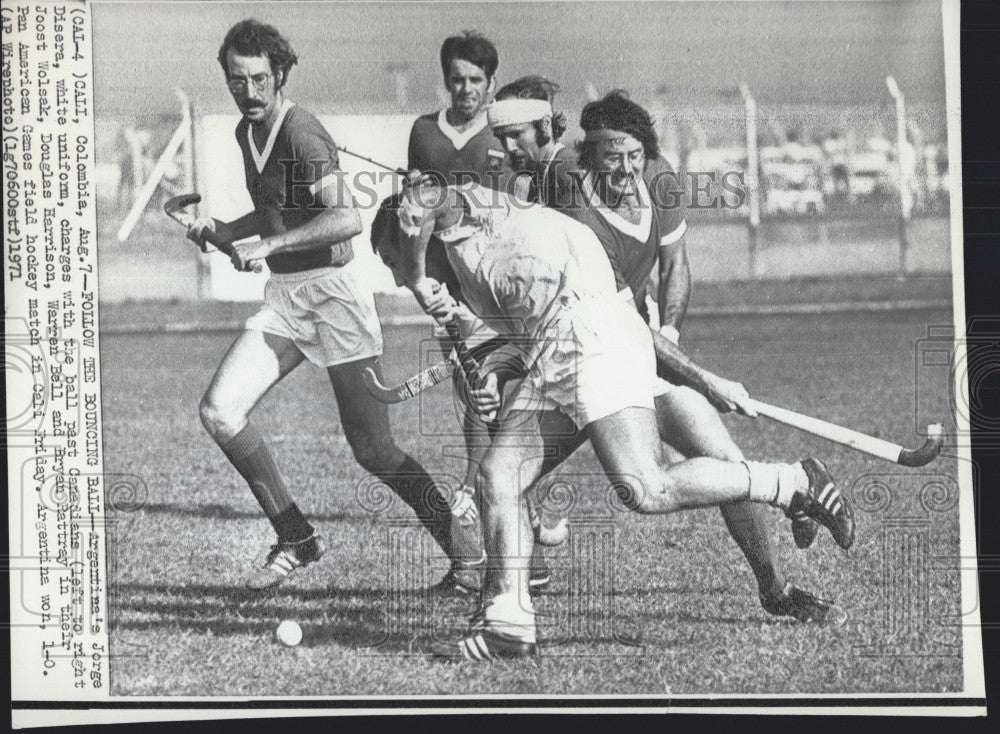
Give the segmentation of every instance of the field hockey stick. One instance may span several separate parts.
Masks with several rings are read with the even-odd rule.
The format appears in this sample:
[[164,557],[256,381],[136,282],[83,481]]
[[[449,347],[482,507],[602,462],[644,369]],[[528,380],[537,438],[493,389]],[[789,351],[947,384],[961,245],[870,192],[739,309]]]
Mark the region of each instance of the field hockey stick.
[[[457,355],[457,362],[450,357],[425,369],[395,386],[388,386],[383,383],[372,368],[365,368],[362,374],[366,389],[371,395],[383,403],[394,404],[407,400],[451,377],[457,365],[461,368],[470,386],[479,388],[482,378],[478,371],[479,366],[459,332],[457,315],[444,324],[450,341]],[[487,416],[486,422],[493,420]]]
[[385,170],[404,176],[408,176],[410,172],[400,168],[393,167],[370,158],[351,151],[343,147],[338,147],[338,151],[369,163]]
[[[167,200],[164,205],[164,211],[169,217],[188,229],[195,220],[195,216],[191,212],[185,211],[187,207],[200,203],[201,195],[194,192],[173,197]],[[211,244],[224,254],[231,257],[233,253],[232,243],[223,240],[214,232],[206,230],[203,235],[203,239]],[[258,260],[248,262],[249,269],[258,274],[263,272],[263,264]]]
[[[430,366],[413,376],[394,386],[388,386],[383,383],[371,368],[366,368],[363,374],[365,385],[369,393],[384,403],[393,404],[407,400],[451,377],[456,363],[450,357]],[[532,341],[533,347],[523,362],[525,374],[529,371],[537,361],[546,342],[540,334]],[[540,324],[546,324],[558,299],[553,299],[542,314]],[[560,281],[560,289],[565,285],[565,275],[563,274]],[[465,348],[468,364],[468,348],[460,338],[459,341]],[[449,333],[450,338],[455,338]]]
[[922,467],[936,459],[941,452],[944,438],[942,424],[935,423],[927,426],[927,438],[921,448],[911,449],[816,418],[778,407],[750,398],[748,404],[759,414],[781,423],[851,448],[866,454],[907,467]]
[[388,386],[382,383],[372,368],[366,368],[363,372],[363,378],[366,389],[370,394],[381,402],[391,404],[403,402],[440,383],[451,378],[457,365],[453,359],[449,358],[432,365],[413,376],[394,386]]

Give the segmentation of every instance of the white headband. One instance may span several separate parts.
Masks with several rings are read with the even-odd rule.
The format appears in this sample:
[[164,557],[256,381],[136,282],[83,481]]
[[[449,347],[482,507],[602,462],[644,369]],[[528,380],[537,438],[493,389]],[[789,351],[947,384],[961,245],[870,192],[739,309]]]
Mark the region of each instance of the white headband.
[[488,106],[487,111],[489,124],[493,128],[536,121],[553,114],[551,104],[544,100],[513,98],[494,102]]

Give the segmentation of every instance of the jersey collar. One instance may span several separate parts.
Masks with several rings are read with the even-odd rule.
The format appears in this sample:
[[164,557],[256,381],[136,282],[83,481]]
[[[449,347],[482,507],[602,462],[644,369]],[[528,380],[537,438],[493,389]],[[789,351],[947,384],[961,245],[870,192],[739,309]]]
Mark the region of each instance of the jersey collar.
[[647,186],[642,178],[638,178],[636,187],[640,208],[640,220],[638,224],[633,224],[609,208],[604,203],[597,194],[593,184],[593,173],[589,171],[582,181],[583,191],[590,203],[601,215],[607,222],[622,233],[644,242],[649,239],[652,223],[652,212]]
[[263,151],[259,153],[252,134],[252,125],[247,125],[247,134],[249,149],[255,165],[258,174],[262,174],[273,148],[278,133],[288,112],[295,104],[289,100],[285,99],[282,104],[275,121],[271,129]]
[[442,109],[439,113],[437,120],[438,127],[441,131],[452,143],[456,150],[463,148],[468,142],[482,131],[487,125],[487,114],[481,113],[469,128],[462,132],[460,132],[447,121],[447,109]]

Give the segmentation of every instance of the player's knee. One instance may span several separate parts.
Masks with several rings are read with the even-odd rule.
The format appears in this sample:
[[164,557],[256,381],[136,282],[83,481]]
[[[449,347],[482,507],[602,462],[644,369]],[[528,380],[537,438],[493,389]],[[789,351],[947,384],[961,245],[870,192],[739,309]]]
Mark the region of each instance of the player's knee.
[[483,503],[500,504],[517,498],[519,490],[516,476],[512,477],[498,464],[486,461],[481,464],[477,472],[475,482],[478,495]]
[[398,469],[405,459],[405,456],[392,440],[384,440],[374,441],[357,441],[351,443],[352,453],[357,463],[366,471],[376,476],[393,472]]
[[640,514],[661,514],[668,513],[680,508],[679,489],[676,482],[667,474],[660,474],[656,476],[650,476],[644,481],[633,479],[616,482],[615,489],[619,500],[623,505]]
[[220,403],[207,393],[202,399],[199,405],[199,416],[204,427],[209,434],[217,438],[235,436],[246,422],[247,416]]

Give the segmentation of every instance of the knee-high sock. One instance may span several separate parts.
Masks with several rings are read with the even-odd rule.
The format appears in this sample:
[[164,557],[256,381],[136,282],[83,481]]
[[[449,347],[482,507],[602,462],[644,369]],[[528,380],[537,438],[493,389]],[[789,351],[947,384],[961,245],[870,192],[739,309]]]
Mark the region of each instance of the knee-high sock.
[[479,533],[478,523],[463,529],[458,523],[453,523],[448,501],[440,487],[416,460],[407,455],[402,464],[393,472],[380,473],[376,475],[410,506],[435,540],[448,556],[454,560],[478,560],[482,551],[472,551],[471,546],[482,547],[474,536]]
[[312,535],[314,529],[304,518],[289,493],[260,431],[249,422],[243,430],[220,447],[232,464],[247,482],[252,492],[282,541],[292,542],[303,540]]
[[746,501],[721,504],[720,509],[731,535],[738,545],[751,566],[761,593],[770,593],[783,588],[785,580],[778,570],[768,527],[768,510],[762,505]]

